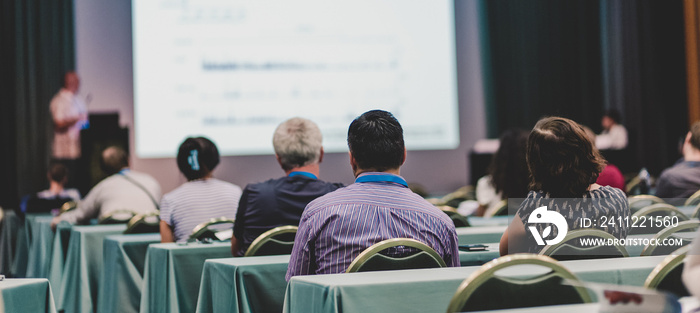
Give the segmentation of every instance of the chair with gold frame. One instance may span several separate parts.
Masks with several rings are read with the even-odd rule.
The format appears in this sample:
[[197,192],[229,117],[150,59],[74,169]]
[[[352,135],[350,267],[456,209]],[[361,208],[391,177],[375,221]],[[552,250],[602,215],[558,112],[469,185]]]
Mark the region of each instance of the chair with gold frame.
[[562,241],[558,244],[545,246],[539,254],[551,257],[559,261],[581,259],[609,258],[624,257],[629,256],[628,252],[624,246],[618,243],[617,245],[601,245],[586,247],[582,247],[578,244],[582,238],[589,238],[595,240],[597,239],[606,242],[614,242],[615,237],[607,232],[597,229],[586,228],[588,229],[578,229],[569,231]]
[[[591,298],[585,288],[578,286],[562,285],[563,280],[579,281],[577,277],[557,261],[547,256],[531,254],[515,254],[501,257],[485,264],[461,283],[451,300],[447,309],[447,313],[458,312],[492,310],[553,305],[591,302]],[[543,267],[550,270],[546,273],[526,278],[497,276],[497,272],[504,269],[522,265]]]
[[210,227],[215,225],[230,224],[232,229],[235,220],[224,217],[218,218],[213,218],[196,226],[189,237],[189,240],[203,240],[207,239],[212,240],[221,240],[220,236],[217,236],[218,233],[222,233],[227,231],[211,229]]
[[[358,272],[409,269],[434,268],[446,267],[446,263],[436,251],[427,245],[417,240],[408,238],[394,238],[379,242],[367,248],[354,259],[346,271],[347,273]],[[400,246],[416,249],[418,251],[409,255],[400,257],[392,257],[379,253],[390,248],[400,247]]]
[[259,256],[278,255],[291,254],[294,243],[295,236],[299,227],[295,226],[281,226],[268,230],[260,235],[251,243],[244,256]]
[[670,292],[674,294],[678,297],[682,297],[689,296],[689,293],[682,281],[682,274],[684,265],[683,261],[691,246],[687,245],[677,250],[667,257],[659,264],[654,268],[647,278],[644,284],[646,288],[661,290]]

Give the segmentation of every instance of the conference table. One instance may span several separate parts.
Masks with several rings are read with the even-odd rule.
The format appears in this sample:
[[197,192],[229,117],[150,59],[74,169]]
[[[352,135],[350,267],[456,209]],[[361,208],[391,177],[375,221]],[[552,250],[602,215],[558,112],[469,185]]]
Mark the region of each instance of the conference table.
[[[289,255],[245,257],[206,260],[201,275],[201,285],[197,305],[197,312],[227,312],[231,310],[239,312],[281,312],[287,283],[285,277],[290,257]],[[498,244],[488,244],[486,251],[459,252],[461,266],[478,266],[498,257]]]
[[175,313],[195,311],[199,292],[203,267],[205,260],[231,257],[230,242],[203,243],[196,242],[184,244],[173,243],[151,244],[147,251],[140,307],[140,313],[150,312]]
[[[470,267],[372,272],[303,276],[292,277],[287,287],[283,312],[378,312],[385,311],[408,312],[444,312],[449,302],[460,283],[481,267],[475,266]],[[637,286],[642,286],[646,278],[656,265],[663,260],[666,256],[652,256],[615,259],[614,263],[603,260],[580,260],[559,262],[584,281]],[[502,276],[518,276],[525,272],[532,273],[539,269],[529,266],[503,270]]]
[[[475,313],[558,313],[562,312],[573,313],[579,313],[602,312],[601,309],[609,309],[610,307],[603,308],[603,304],[599,303],[586,303],[582,304],[576,304],[558,305],[522,308],[495,310],[472,312]],[[700,307],[700,302],[697,298],[691,297],[684,297],[678,300],[681,306],[681,312],[697,312]],[[625,308],[619,307],[619,312],[631,312],[645,312],[644,308]],[[620,304],[620,306],[625,306],[626,304]],[[639,304],[640,307],[646,304]],[[628,304],[631,306],[636,304]]]
[[[45,278],[49,277],[49,271],[53,246],[54,236],[54,232],[51,228],[51,222],[54,217],[50,214],[27,214],[25,219],[26,241],[29,247],[25,259],[25,264],[24,277],[33,278]],[[15,258],[15,263],[22,263],[22,254],[18,253]],[[18,270],[16,273],[21,277],[22,272]]]
[[[99,282],[103,269],[103,242],[105,237],[122,233],[126,228],[126,224],[79,226],[66,226],[62,224],[57,230],[57,237],[54,241],[54,252],[51,260],[60,263],[61,258],[64,258],[62,271],[59,264],[52,264],[52,271],[54,271],[56,282],[51,281],[52,286],[57,290],[56,306],[61,311],[78,313],[90,313],[95,312],[99,288]],[[63,248],[67,239],[67,250]],[[66,255],[61,255],[64,250]],[[55,272],[60,270],[60,274]]]
[[0,312],[22,312],[43,313],[56,313],[57,311],[55,306],[51,287],[47,279],[5,279],[0,281]]
[[503,234],[507,227],[507,225],[499,225],[495,226],[467,227],[462,227],[455,229],[458,237],[458,241],[460,245],[469,244],[475,244],[488,243],[499,242]]
[[12,267],[15,254],[18,234],[24,228],[20,224],[20,219],[13,210],[2,210],[3,216],[0,222],[0,274],[12,276]]
[[512,220],[512,216],[500,216],[486,217],[470,216],[466,216],[467,219],[470,224],[470,227],[496,226],[509,225],[511,220]]
[[144,234],[113,235],[105,237],[103,243],[104,269],[99,284],[97,308],[97,312],[101,313],[124,312],[139,312],[144,270],[147,251],[150,244],[159,243],[161,238],[159,233]]

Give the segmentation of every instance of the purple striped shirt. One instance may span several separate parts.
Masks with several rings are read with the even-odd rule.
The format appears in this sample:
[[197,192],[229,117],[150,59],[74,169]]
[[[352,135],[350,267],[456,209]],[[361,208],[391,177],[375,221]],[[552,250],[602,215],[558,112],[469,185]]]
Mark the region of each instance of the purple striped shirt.
[[[422,242],[433,248],[445,261],[448,266],[459,267],[458,242],[454,224],[445,214],[406,187],[405,182],[400,176],[383,173],[364,173],[359,176],[354,184],[327,194],[309,203],[303,212],[286,276],[287,280],[297,275],[343,273],[359,254],[370,246],[383,240],[394,238],[411,238]],[[407,251],[402,247],[388,252],[388,255],[404,256]],[[391,177],[394,183],[381,177]],[[360,182],[356,181],[368,179],[374,181]]]

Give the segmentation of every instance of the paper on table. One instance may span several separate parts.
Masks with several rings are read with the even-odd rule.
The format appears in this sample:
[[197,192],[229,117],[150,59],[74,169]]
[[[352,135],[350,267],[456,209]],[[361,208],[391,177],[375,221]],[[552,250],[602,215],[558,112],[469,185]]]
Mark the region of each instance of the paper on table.
[[600,306],[600,313],[651,313],[655,312],[672,313],[681,312],[681,307],[677,297],[670,293],[639,287],[597,283],[569,280],[564,280],[561,284],[584,287],[594,292],[597,296]]
[[230,230],[226,230],[218,232],[215,235],[217,238],[218,239],[222,241],[231,239],[233,235],[233,229],[228,229]]

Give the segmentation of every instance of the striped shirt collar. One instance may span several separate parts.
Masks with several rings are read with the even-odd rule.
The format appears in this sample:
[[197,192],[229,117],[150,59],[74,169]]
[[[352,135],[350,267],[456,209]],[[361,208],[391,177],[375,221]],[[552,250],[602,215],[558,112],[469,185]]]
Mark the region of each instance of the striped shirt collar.
[[365,172],[367,173],[362,173],[356,178],[355,183],[380,182],[386,182],[395,184],[400,185],[404,187],[408,187],[406,180],[400,176],[388,173],[382,172]]

